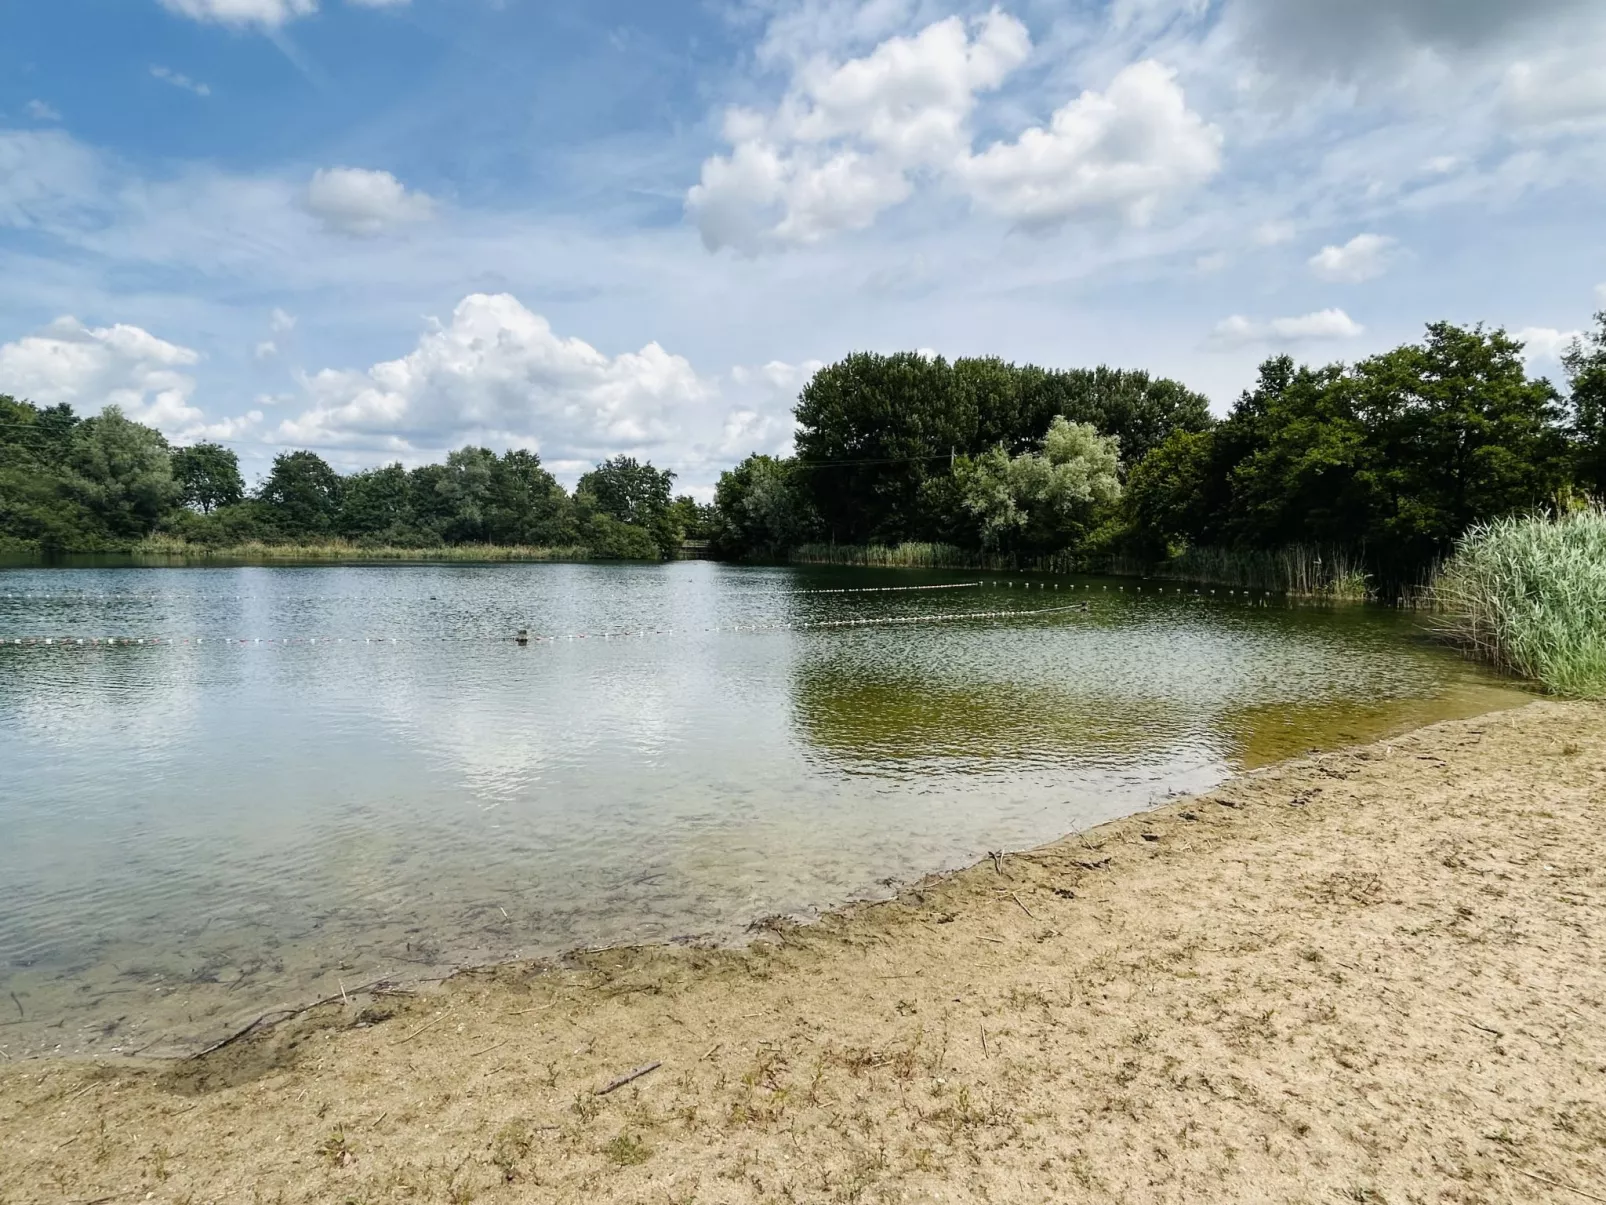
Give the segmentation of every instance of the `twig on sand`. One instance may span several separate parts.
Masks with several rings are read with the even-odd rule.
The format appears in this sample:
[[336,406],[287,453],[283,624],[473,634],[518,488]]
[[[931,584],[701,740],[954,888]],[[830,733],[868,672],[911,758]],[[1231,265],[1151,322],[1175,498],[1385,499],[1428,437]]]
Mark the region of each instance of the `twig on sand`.
[[618,1077],[596,1091],[596,1096],[604,1096],[644,1076],[662,1066],[661,1061],[655,1061],[637,1068]]
[[1035,920],[1035,916],[1030,911],[1015,892],[1011,891],[1010,896],[1014,901],[1028,917]]
[[467,1057],[474,1058],[489,1053],[508,1044],[508,1040],[502,1040],[490,1046],[478,1051],[472,1053]]
[[721,1049],[723,1043],[716,1043],[699,1058],[698,1062],[706,1061]]
[[984,1057],[990,1057],[990,1053],[988,1048],[987,1039],[984,1027],[979,1026],[982,1048],[984,1053]]
[[390,1045],[397,1046],[410,1041],[448,1017],[450,1012],[443,1012],[434,1018],[415,1029],[399,1040]]
[[1005,877],[1009,877],[1004,869],[1002,860],[1003,856],[1002,851],[988,851],[987,856],[992,860],[996,873]]
[[1518,1169],[1513,1169],[1522,1175],[1548,1185],[1566,1190],[1588,1199],[1599,1202],[1606,1202],[1606,1197],[1598,1196],[1587,1191],[1561,1181],[1555,1180],[1543,1175]]
[[18,1009],[19,1020],[25,1019],[25,1014],[23,1006],[15,991],[8,992],[11,999]]

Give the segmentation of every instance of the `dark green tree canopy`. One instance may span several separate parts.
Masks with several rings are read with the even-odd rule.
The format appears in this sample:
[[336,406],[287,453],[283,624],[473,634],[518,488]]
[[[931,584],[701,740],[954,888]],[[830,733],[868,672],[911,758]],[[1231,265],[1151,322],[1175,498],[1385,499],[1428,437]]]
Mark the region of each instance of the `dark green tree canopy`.
[[777,558],[817,534],[818,520],[808,498],[795,481],[796,462],[755,453],[720,476],[713,508],[715,516],[714,537],[717,548],[726,555]]
[[268,506],[285,531],[321,535],[333,532],[343,490],[342,478],[328,463],[311,451],[303,450],[276,455],[269,474],[257,489],[257,498]]
[[1562,358],[1570,389],[1568,434],[1572,447],[1575,480],[1578,487],[1600,500],[1606,500],[1606,310],[1595,314],[1595,329],[1573,343]]
[[576,492],[589,500],[597,510],[621,522],[648,525],[669,507],[674,473],[667,470],[657,470],[650,464],[639,463],[634,457],[620,455],[601,463],[579,479]]
[[1558,396],[1549,382],[1527,377],[1519,344],[1502,331],[1440,323],[1429,326],[1423,340],[1349,366],[1305,367],[1279,356],[1262,364],[1256,387],[1242,395],[1229,417],[1203,438],[1173,436],[1134,468],[1125,506],[1135,544],[1151,549],[1190,542],[1269,550],[1297,542],[1363,548],[1378,568],[1404,577],[1439,554],[1474,522],[1547,504],[1568,476],[1568,453]]
[[178,503],[181,491],[174,479],[168,443],[158,431],[127,419],[118,407],[108,406],[97,416],[79,423],[74,429],[68,463],[73,473],[67,485],[116,537],[135,538],[149,533]]
[[809,494],[828,538],[849,543],[911,539],[958,539],[947,481],[957,457],[983,455],[998,447],[1012,457],[1038,448],[1056,417],[1092,426],[1100,435],[1116,437],[1124,465],[1134,464],[1176,430],[1203,431],[1211,425],[1207,398],[1173,381],[1152,378],[1146,373],[1103,368],[1067,371],[1020,366],[995,358],[947,360],[912,353],[858,353],[819,371],[804,389],[796,408],[799,481]]
[[187,447],[174,449],[172,456],[173,477],[180,487],[182,504],[208,514],[219,507],[237,504],[244,499],[245,487],[239,469],[237,454],[217,443],[204,442]]

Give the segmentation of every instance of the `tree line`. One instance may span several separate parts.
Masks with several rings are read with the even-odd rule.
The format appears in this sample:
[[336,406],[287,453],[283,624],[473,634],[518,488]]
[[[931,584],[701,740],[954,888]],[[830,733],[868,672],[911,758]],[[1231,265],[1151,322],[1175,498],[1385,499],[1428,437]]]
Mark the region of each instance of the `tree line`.
[[93,418],[0,396],[0,549],[118,550],[156,532],[208,546],[341,540],[406,547],[483,544],[586,548],[593,557],[671,557],[685,538],[708,538],[721,556],[780,560],[802,544],[864,545],[924,541],[1025,560],[1046,554],[1159,561],[1192,547],[1266,552],[1297,544],[1347,549],[1386,580],[1417,574],[1473,524],[1606,492],[1606,314],[1564,354],[1562,385],[1529,374],[1521,344],[1501,330],[1432,323],[1421,340],[1352,364],[1302,365],[1287,356],[1270,357],[1225,418],[1213,418],[1205,397],[1175,381],[1125,369],[1055,370],[992,359],[856,353],[815,373],[796,402],[796,453],[787,459],[755,454],[721,475],[712,507],[672,494],[674,473],[622,456],[601,463],[566,492],[531,450],[466,447],[413,470],[394,464],[343,475],[310,450],[282,452],[255,489],[246,489],[234,452],[213,442],[173,449],[160,433],[109,408]]
[[849,544],[931,541],[1018,557],[1057,553],[1161,561],[1193,546],[1267,552],[1296,544],[1344,548],[1383,580],[1404,581],[1419,573],[1475,523],[1606,493],[1606,316],[1563,355],[1565,390],[1528,372],[1521,344],[1501,330],[1434,323],[1420,340],[1350,365],[1311,366],[1272,356],[1223,420],[1212,417],[1203,397],[1172,381],[1115,370],[1055,371],[987,359],[947,361],[915,355],[855,355],[821,370],[800,394],[795,457],[752,456],[720,478],[715,506],[715,543],[729,556],[770,557],[809,541]]
[[209,548],[257,543],[306,544],[343,540],[364,544],[419,548],[464,544],[493,544],[585,549],[590,556],[648,560],[674,555],[684,537],[706,535],[711,511],[688,496],[671,497],[675,473],[621,455],[597,465],[568,493],[530,450],[512,449],[500,455],[472,445],[452,452],[441,462],[408,470],[398,463],[342,475],[313,451],[281,452],[257,487],[247,490],[234,451],[213,442],[175,448],[156,430],[126,418],[115,406],[84,420],[63,404],[44,408],[0,395],[0,549],[19,551],[116,551],[157,533]]

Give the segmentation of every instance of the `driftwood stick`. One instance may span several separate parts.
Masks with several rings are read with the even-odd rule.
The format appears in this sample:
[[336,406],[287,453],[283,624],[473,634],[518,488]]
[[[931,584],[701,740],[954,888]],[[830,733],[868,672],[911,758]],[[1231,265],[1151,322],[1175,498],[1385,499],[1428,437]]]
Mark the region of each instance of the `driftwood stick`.
[[604,1096],[648,1074],[661,1066],[661,1061],[655,1061],[623,1074],[596,1091],[596,1095]]
[[1028,917],[1035,920],[1035,916],[1030,911],[1015,892],[1008,893],[1014,901]]
[[412,1040],[450,1016],[450,1011],[444,1011],[434,1018],[415,1029],[391,1045],[398,1046]]
[[1575,1193],[1587,1199],[1599,1202],[1606,1202],[1606,1197],[1601,1197],[1569,1184],[1539,1174],[1518,1169],[1512,1169],[1522,1175],[1548,1185]]

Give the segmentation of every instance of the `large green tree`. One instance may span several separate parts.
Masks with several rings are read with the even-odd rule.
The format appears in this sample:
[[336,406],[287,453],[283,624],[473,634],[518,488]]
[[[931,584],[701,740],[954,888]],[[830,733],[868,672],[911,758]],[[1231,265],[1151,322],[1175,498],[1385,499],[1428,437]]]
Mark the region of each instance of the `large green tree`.
[[1403,347],[1357,364],[1353,376],[1363,420],[1371,430],[1375,455],[1365,477],[1375,499],[1374,537],[1399,558],[1423,560],[1445,549],[1475,522],[1539,505],[1554,497],[1568,470],[1559,396],[1548,380],[1527,378],[1521,344],[1501,331],[1434,323],[1422,343]]
[[[623,454],[601,463],[580,478],[576,488],[576,499],[583,513],[599,515],[618,523],[649,532],[661,556],[673,558],[682,538],[682,530],[671,507],[671,492],[675,474]],[[599,540],[605,539],[617,545],[623,537],[605,525],[597,528]]]
[[1572,444],[1574,476],[1577,487],[1606,502],[1606,310],[1595,314],[1595,329],[1573,343],[1562,358],[1570,386],[1569,411],[1569,434]]
[[258,488],[257,497],[265,506],[270,520],[284,535],[292,537],[326,536],[335,529],[344,484],[340,475],[323,459],[311,451],[301,450],[276,455],[269,473]]
[[79,423],[74,430],[68,464],[73,473],[67,486],[99,520],[111,536],[125,539],[142,537],[150,532],[180,502],[181,488],[173,476],[171,455],[166,439],[155,430],[126,418],[117,406],[108,406],[97,416]]
[[722,473],[716,489],[714,508],[716,514],[715,541],[719,551],[727,555],[771,558],[783,556],[788,550],[815,537],[819,522],[807,493],[800,486],[794,461],[754,453],[734,468]]
[[204,442],[176,449],[172,453],[173,477],[180,487],[182,504],[208,514],[220,507],[237,504],[243,500],[245,491],[236,453],[214,442]]
[[510,449],[493,466],[485,513],[487,538],[496,543],[541,546],[571,545],[578,542],[578,531],[571,501],[559,482],[542,466],[537,453],[522,449]]

